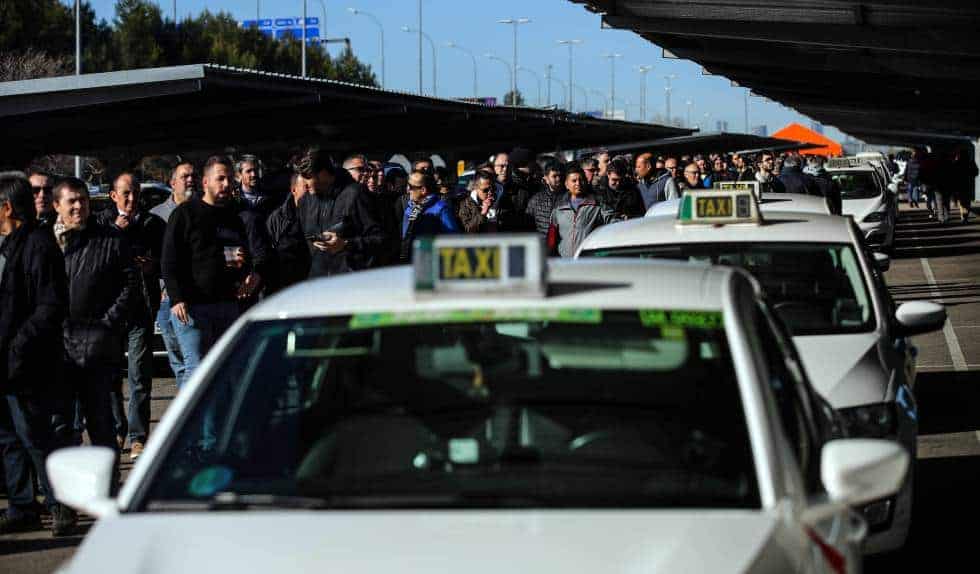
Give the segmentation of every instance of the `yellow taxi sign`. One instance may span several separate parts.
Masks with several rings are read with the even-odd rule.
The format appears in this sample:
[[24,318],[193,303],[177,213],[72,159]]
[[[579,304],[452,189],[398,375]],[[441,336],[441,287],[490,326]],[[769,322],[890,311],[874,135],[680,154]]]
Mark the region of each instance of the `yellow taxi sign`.
[[690,190],[681,199],[677,220],[679,224],[711,224],[715,225],[739,223],[761,223],[761,218],[756,197],[752,190],[727,190],[713,189],[711,190]]
[[417,294],[480,293],[535,295],[544,295],[546,287],[546,252],[541,237],[536,234],[493,234],[480,236],[457,235],[453,236],[424,237],[416,240],[414,252],[415,290]]

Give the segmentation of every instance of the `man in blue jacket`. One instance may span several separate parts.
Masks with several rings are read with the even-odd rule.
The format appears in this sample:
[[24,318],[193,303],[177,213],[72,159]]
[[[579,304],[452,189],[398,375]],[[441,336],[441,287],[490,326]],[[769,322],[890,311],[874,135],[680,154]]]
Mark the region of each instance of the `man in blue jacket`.
[[455,233],[460,233],[462,229],[449,203],[445,201],[439,193],[433,176],[420,171],[413,171],[408,178],[409,201],[404,213],[402,224],[402,246],[400,259],[404,262],[410,261],[412,244],[416,237]]

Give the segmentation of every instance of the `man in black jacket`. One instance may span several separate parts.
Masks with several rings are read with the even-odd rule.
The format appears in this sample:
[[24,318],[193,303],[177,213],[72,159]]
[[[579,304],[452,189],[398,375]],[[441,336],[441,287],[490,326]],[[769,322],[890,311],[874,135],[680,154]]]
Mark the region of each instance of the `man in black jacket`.
[[171,305],[172,320],[186,367],[186,379],[190,378],[210,348],[239,315],[239,300],[253,295],[259,283],[259,278],[249,265],[248,238],[244,225],[232,205],[232,165],[226,157],[212,156],[205,164],[202,178],[203,196],[184,202],[175,209],[169,220],[163,242],[161,270]]
[[119,450],[113,424],[111,391],[115,388],[122,359],[123,337],[132,312],[136,288],[136,274],[128,242],[116,231],[99,226],[90,215],[88,190],[83,181],[68,177],[54,188],[54,205],[58,217],[53,227],[55,239],[64,254],[66,271],[69,281],[69,305],[64,331],[66,365],[65,380],[70,381],[83,415],[92,444]]
[[0,177],[0,441],[9,507],[0,517],[0,534],[40,528],[31,473],[33,464],[47,506],[53,517],[53,530],[56,535],[67,534],[75,522],[75,513],[57,502],[47,478],[45,458],[57,446],[50,422],[53,409],[52,397],[62,393],[58,359],[62,348],[62,325],[68,298],[64,259],[49,230],[38,228],[29,180],[19,177]]
[[645,214],[644,202],[637,187],[628,177],[629,167],[621,162],[617,161],[611,163],[607,169],[607,186],[599,190],[597,194],[601,202],[606,208],[614,213],[617,219],[627,219],[641,217]]
[[278,268],[278,279],[277,288],[282,289],[304,280],[309,276],[311,257],[297,213],[297,202],[312,189],[312,182],[297,174],[293,174],[290,183],[290,194],[279,208],[272,212],[267,221],[267,230],[276,253]]
[[564,179],[564,170],[562,165],[556,161],[551,161],[545,166],[540,191],[532,196],[528,203],[526,210],[528,219],[534,223],[535,229],[542,237],[547,238],[552,213],[561,196],[566,193],[563,185]]
[[140,456],[146,441],[150,422],[150,408],[153,368],[151,345],[154,321],[161,302],[160,270],[163,236],[167,225],[161,218],[140,209],[140,185],[133,172],[123,171],[114,178],[110,194],[113,204],[96,216],[99,224],[119,232],[129,243],[137,272],[132,311],[127,331],[129,403],[128,413],[123,412],[121,390],[114,391],[113,402],[117,436],[128,436],[131,448],[130,459],[134,460]]
[[266,222],[269,216],[281,202],[281,197],[261,188],[259,184],[260,172],[260,162],[256,156],[245,154],[235,165],[235,176],[239,187],[237,196],[234,200],[234,208],[244,225],[248,239],[248,250],[252,267],[265,285],[259,285],[252,297],[241,302],[242,306],[247,308],[257,301],[259,292],[266,286],[276,289],[277,284],[275,254],[267,229]]
[[820,194],[827,199],[830,211],[833,215],[841,215],[842,211],[842,192],[838,184],[824,167],[824,158],[821,156],[810,156],[806,172],[813,180]]
[[296,169],[303,177],[313,181],[313,193],[306,194],[298,203],[298,213],[304,235],[307,240],[312,259],[310,277],[336,275],[369,268],[376,265],[376,259],[385,247],[385,238],[381,225],[375,216],[371,200],[361,186],[354,181],[347,171],[335,165],[325,152],[315,147],[307,150],[297,162]]
[[785,193],[790,193],[810,195],[821,195],[819,188],[813,178],[802,171],[802,166],[799,156],[792,154],[785,157],[778,179],[783,185]]

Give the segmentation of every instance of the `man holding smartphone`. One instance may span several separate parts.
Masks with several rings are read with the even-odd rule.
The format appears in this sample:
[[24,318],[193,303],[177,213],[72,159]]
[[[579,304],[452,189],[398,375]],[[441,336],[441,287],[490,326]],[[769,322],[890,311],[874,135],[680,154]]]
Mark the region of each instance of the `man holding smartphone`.
[[134,173],[124,170],[113,179],[110,195],[113,205],[99,214],[96,221],[102,226],[115,229],[126,238],[130,246],[136,271],[136,291],[127,328],[128,372],[127,378],[130,394],[128,413],[124,412],[121,388],[113,389],[113,413],[117,438],[122,442],[128,437],[130,444],[130,457],[133,461],[141,455],[148,435],[153,368],[151,344],[154,320],[161,302],[160,275],[160,262],[163,238],[166,226],[162,219],[140,208],[140,185]]
[[385,238],[383,230],[375,215],[368,192],[350,176],[347,170],[335,165],[326,153],[318,148],[313,147],[306,150],[294,165],[294,170],[304,178],[312,181],[314,191],[303,196],[297,204],[297,214],[311,253],[311,266],[310,277],[329,276],[367,269],[376,265],[385,245]]

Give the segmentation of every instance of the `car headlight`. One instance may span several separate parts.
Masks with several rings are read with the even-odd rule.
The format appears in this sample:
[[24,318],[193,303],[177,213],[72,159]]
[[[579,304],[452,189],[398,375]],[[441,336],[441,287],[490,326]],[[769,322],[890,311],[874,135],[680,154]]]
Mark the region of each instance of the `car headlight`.
[[894,402],[887,402],[883,403],[876,403],[850,408],[838,409],[848,428],[848,434],[853,437],[880,438],[891,438],[897,434],[897,415]]
[[865,217],[862,222],[869,223],[873,223],[882,222],[885,218],[885,212],[873,212]]

